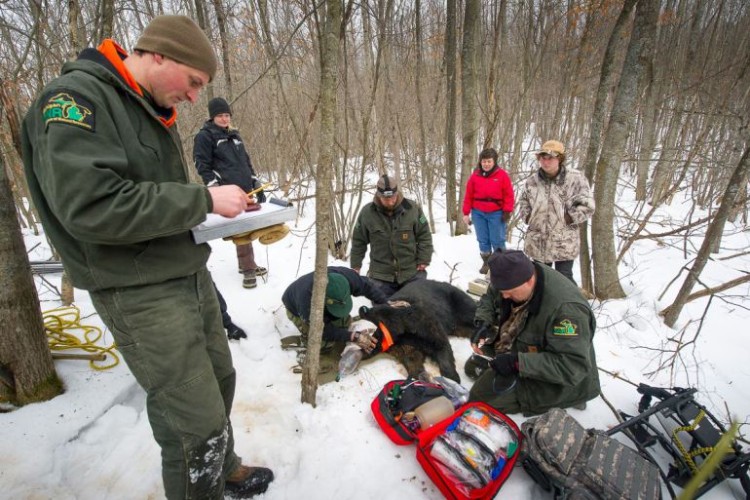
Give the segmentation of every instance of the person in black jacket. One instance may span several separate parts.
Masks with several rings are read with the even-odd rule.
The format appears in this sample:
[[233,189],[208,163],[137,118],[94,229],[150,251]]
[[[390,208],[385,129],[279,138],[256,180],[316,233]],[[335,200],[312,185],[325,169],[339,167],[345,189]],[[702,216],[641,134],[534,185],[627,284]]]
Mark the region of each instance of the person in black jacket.
[[243,338],[247,338],[247,335],[244,330],[233,322],[229,313],[228,312],[228,307],[226,302],[215,283],[214,285],[219,303],[222,320],[222,323],[227,333],[228,339],[235,340],[239,340]]
[[[378,344],[371,335],[359,335],[355,332],[349,332],[351,322],[352,296],[364,296],[376,304],[387,303],[387,296],[366,277],[361,276],[349,268],[329,266],[324,315],[324,327],[322,336],[321,355],[330,358],[328,364],[321,359],[321,373],[331,369],[331,363],[336,359],[348,341],[355,342],[369,354]],[[312,294],[314,273],[310,273],[300,277],[289,285],[282,296],[282,301],[286,309],[287,316],[302,334],[298,337],[290,337],[282,339],[282,345],[297,345],[306,349],[310,323]]]
[[[197,170],[206,186],[237,184],[247,193],[261,186],[255,174],[250,157],[237,130],[231,128],[231,108],[225,99],[217,97],[208,102],[209,118],[195,137],[193,154]],[[267,269],[256,265],[252,241],[236,247],[239,269],[243,276],[243,287],[254,289],[257,285],[257,277],[267,274]],[[256,195],[259,202],[265,202],[265,196],[262,191]]]

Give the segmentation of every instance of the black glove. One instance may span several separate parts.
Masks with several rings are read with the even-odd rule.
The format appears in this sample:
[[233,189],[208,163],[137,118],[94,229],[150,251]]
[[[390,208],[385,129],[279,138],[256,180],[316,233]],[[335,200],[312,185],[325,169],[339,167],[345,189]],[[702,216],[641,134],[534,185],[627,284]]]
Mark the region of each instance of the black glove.
[[[267,201],[267,198],[263,190],[262,190],[254,194],[258,203],[263,203]],[[256,189],[262,186],[262,184],[259,179],[253,177],[253,189]]]
[[507,376],[518,373],[518,355],[514,353],[504,353],[502,354],[498,354],[490,363],[491,366],[498,374]]
[[227,335],[228,339],[235,340],[239,340],[243,338],[247,338],[247,334],[245,333],[243,329],[232,323],[227,329]]
[[464,371],[469,377],[475,380],[479,378],[485,371],[490,369],[490,358],[480,355],[472,354],[465,364]]
[[482,340],[486,341],[492,334],[492,330],[490,325],[486,323],[481,323],[476,329],[471,339],[471,344],[479,345]]

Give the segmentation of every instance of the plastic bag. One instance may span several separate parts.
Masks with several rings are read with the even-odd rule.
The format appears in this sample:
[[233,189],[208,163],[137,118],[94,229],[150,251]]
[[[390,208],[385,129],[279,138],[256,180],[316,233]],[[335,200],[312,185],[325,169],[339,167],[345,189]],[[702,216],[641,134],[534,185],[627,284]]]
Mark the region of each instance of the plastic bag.
[[340,382],[340,379],[354,372],[357,368],[364,355],[364,351],[356,344],[352,342],[348,342],[345,347],[341,355],[336,380]]

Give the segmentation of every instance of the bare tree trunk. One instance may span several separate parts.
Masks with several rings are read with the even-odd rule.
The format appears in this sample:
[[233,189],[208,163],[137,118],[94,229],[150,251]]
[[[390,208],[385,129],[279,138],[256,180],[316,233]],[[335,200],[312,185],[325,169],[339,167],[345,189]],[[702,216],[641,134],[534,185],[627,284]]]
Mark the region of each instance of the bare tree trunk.
[[501,44],[502,40],[501,35],[504,29],[507,6],[507,0],[500,0],[494,20],[494,24],[492,30],[492,43],[490,59],[488,63],[488,71],[486,89],[486,104],[485,127],[483,145],[483,149],[491,147],[494,141],[495,130],[498,124],[499,113],[498,112],[496,83],[497,75],[497,61],[503,57]]
[[230,50],[227,36],[226,19],[224,11],[223,0],[213,0],[214,9],[216,13],[218,29],[219,33],[222,51],[222,60],[226,87],[225,94],[230,100],[233,99],[232,73],[229,54]]
[[595,286],[596,296],[601,299],[620,298],[625,296],[619,281],[613,224],[615,218],[614,205],[621,160],[625,150],[627,134],[634,118],[633,109],[635,102],[638,81],[643,72],[644,61],[651,59],[659,7],[657,0],[638,0],[633,30],[623,66],[622,75],[614,99],[612,111],[600,158],[597,164],[595,198],[597,207],[593,217],[592,228]]
[[434,169],[434,164],[427,161],[426,144],[427,143],[424,120],[424,113],[422,89],[423,49],[421,18],[421,0],[416,0],[415,5],[415,31],[417,50],[417,54],[415,87],[417,102],[417,116],[419,132],[419,148],[418,153],[421,175],[426,186],[427,208],[429,223],[433,231],[435,227],[434,216],[432,206],[434,195],[433,191],[435,182]]
[[70,49],[68,53],[68,60],[74,60],[78,53],[83,49],[79,36],[78,24],[79,12],[79,8],[77,0],[68,0],[68,26],[70,41]]
[[[204,32],[210,39],[210,32],[208,22],[206,18],[207,12],[205,2],[204,0],[194,0],[195,5],[196,19],[197,23]],[[206,96],[208,100],[212,99],[214,96],[214,83],[210,82],[206,87]]]
[[640,201],[645,201],[647,197],[647,185],[649,169],[656,140],[656,93],[654,88],[656,84],[653,79],[653,63],[649,60],[647,68],[647,76],[644,82],[646,87],[642,110],[643,121],[642,126],[642,137],[640,145],[639,157],[637,161],[637,168],[635,200]]
[[[625,32],[629,25],[629,19],[633,8],[637,0],[626,0],[616,22],[608,41],[603,58],[600,72],[599,85],[596,94],[590,127],[588,147],[581,167],[589,182],[593,184],[597,160],[606,110],[607,97],[615,75],[613,66],[617,49],[620,45]],[[581,268],[582,288],[590,292],[594,290],[591,266],[591,254],[588,239],[588,226],[588,221],[580,226],[579,234],[581,246],[579,259]]]
[[750,148],[748,146],[733,172],[725,191],[719,208],[713,220],[709,225],[706,235],[685,280],[673,303],[661,312],[667,325],[671,327],[675,324],[685,304],[688,300],[692,289],[700,276],[709,258],[713,244],[722,234],[726,220],[738,196],[740,189],[747,181],[750,170]]
[[[481,28],[481,7],[480,0],[466,0],[462,49],[462,82],[461,86],[462,106],[462,161],[457,210],[461,207],[465,194],[465,187],[476,157],[477,135],[479,123],[477,109],[477,75],[478,41]],[[457,217],[455,235],[467,234],[467,226],[461,217]]]
[[0,289],[0,372],[3,376],[0,385],[0,402],[8,402],[17,405],[49,400],[62,392],[62,385],[56,373],[47,342],[38,298],[17,217],[2,155],[0,155],[0,263],[0,281],[3,285]]
[[445,142],[446,200],[447,221],[453,230],[458,219],[456,197],[456,102],[457,98],[456,79],[456,61],[457,39],[456,32],[457,10],[457,0],[447,0],[446,31],[444,56],[446,69],[446,96],[447,100]]
[[101,16],[100,20],[99,41],[109,38],[113,38],[114,12],[114,0],[99,0],[101,3],[100,8]]
[[665,195],[669,188],[669,182],[670,176],[673,172],[673,166],[677,156],[677,151],[676,144],[678,133],[682,128],[680,124],[683,120],[683,113],[679,110],[685,103],[685,99],[677,99],[678,105],[676,110],[672,113],[665,138],[662,140],[660,157],[654,169],[651,187],[651,198],[650,203],[656,206],[667,201]]
[[331,187],[335,141],[336,91],[339,61],[339,36],[342,13],[340,0],[326,0],[326,15],[321,40],[320,111],[321,117],[319,142],[320,146],[317,169],[316,196],[316,256],[315,275],[312,299],[310,334],[308,342],[307,353],[303,368],[301,401],[316,406],[317,377],[319,369],[319,357],[323,326],[323,316],[325,293],[327,282],[327,267],[331,220],[330,202],[332,194]]

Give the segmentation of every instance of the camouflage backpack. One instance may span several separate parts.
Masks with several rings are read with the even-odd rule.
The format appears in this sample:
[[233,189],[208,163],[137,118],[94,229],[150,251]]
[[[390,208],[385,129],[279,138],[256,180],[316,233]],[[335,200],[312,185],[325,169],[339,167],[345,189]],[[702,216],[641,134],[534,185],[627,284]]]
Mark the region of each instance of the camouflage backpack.
[[542,415],[528,420],[522,424],[521,429],[526,438],[524,450],[521,458],[524,468],[543,489],[551,491],[556,499],[584,500],[605,499],[659,500],[662,496],[658,468],[634,450],[596,430],[586,430],[564,410],[555,407]]

